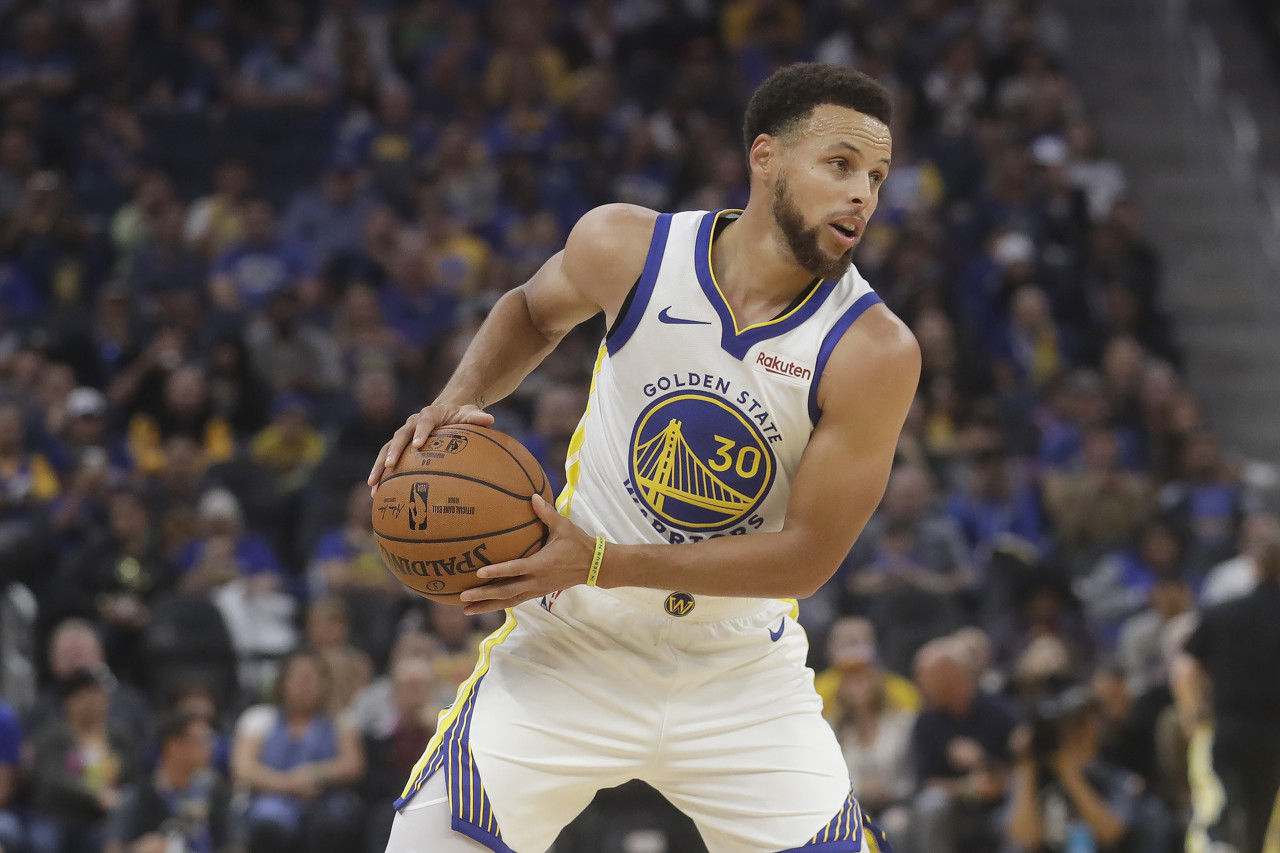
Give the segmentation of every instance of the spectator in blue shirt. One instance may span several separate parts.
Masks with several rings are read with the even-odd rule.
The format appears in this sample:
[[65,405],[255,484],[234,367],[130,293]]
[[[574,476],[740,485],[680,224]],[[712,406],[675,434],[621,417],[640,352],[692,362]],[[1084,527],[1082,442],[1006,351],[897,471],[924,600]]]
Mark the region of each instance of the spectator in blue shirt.
[[[1067,470],[1083,467],[1085,434],[1092,428],[1109,424],[1112,413],[1101,380],[1095,372],[1081,369],[1071,373],[1064,388],[1057,389],[1066,417],[1044,425],[1040,453],[1040,462],[1047,468]],[[1126,470],[1141,470],[1145,467],[1142,448],[1135,433],[1130,428],[1116,427],[1111,430],[1114,436],[1120,464]]]
[[43,306],[43,298],[22,265],[12,260],[0,261],[0,308],[3,312],[3,319],[7,325],[15,325],[33,322]]
[[70,57],[57,48],[55,40],[55,21],[49,13],[42,10],[32,10],[23,17],[19,29],[18,49],[0,55],[0,101],[7,101],[22,94],[31,94],[41,98],[60,97],[70,92],[75,82],[74,66]]
[[350,133],[348,144],[353,152],[370,171],[373,186],[382,197],[405,213],[411,207],[413,186],[422,159],[431,151],[432,139],[427,127],[415,118],[412,91],[400,81],[392,79],[384,83],[379,92],[376,117]]
[[339,153],[332,158],[321,177],[319,188],[305,191],[294,198],[283,220],[281,230],[284,238],[310,247],[312,267],[323,270],[334,257],[357,252],[361,247],[365,221],[377,202],[362,189],[357,160],[351,154]]
[[331,693],[331,675],[319,653],[304,651],[293,653],[282,665],[276,688],[277,700],[273,705],[254,706],[245,711],[238,722],[232,756],[232,769],[236,784],[251,791],[247,815],[249,853],[274,853],[281,850],[305,850],[309,853],[337,853],[358,849],[364,813],[352,789],[365,773],[364,751],[358,734],[350,723],[331,714],[325,705]]
[[1102,649],[1109,652],[1115,650],[1124,621],[1147,607],[1151,590],[1160,579],[1181,578],[1184,572],[1185,538],[1178,527],[1157,517],[1145,523],[1138,532],[1133,546],[1107,554],[1097,564],[1092,571],[1075,582],[1073,590],[1083,603],[1090,628]]
[[20,764],[23,733],[13,709],[7,704],[0,702],[0,850],[13,851],[23,848],[25,833],[21,821],[11,806],[17,783],[17,774]]
[[423,247],[411,244],[400,249],[393,263],[391,279],[382,291],[381,302],[383,313],[390,326],[417,347],[429,347],[453,328],[457,301],[452,295],[437,285],[429,259]]
[[178,569],[184,576],[181,586],[188,591],[203,592],[238,578],[253,579],[252,583],[271,589],[278,586],[282,576],[281,567],[270,545],[261,535],[244,530],[240,505],[229,491],[214,488],[201,497],[197,511],[203,527],[203,536],[183,549],[178,559]]
[[244,106],[263,108],[293,106],[316,107],[328,103],[336,86],[337,70],[331,57],[307,43],[297,21],[284,19],[277,22],[272,29],[269,41],[248,53],[239,67],[239,78],[235,93],[238,101]]
[[1233,556],[1240,526],[1245,516],[1254,508],[1254,501],[1222,454],[1218,440],[1210,431],[1203,429],[1194,432],[1187,438],[1181,454],[1181,477],[1162,489],[1158,500],[1160,509],[1190,534],[1189,553],[1190,568],[1201,577],[1211,567]]
[[314,292],[314,283],[310,277],[312,271],[305,251],[301,246],[278,236],[274,213],[269,202],[258,198],[248,204],[245,212],[243,242],[220,255],[210,283],[211,296],[216,306],[232,310],[243,308],[258,309],[265,307],[270,296],[287,284],[294,283],[306,292]]
[[1033,490],[1014,483],[1008,457],[999,432],[991,431],[987,440],[973,449],[968,492],[953,494],[948,505],[948,513],[964,536],[970,548],[980,557],[990,551],[1000,537],[1011,534],[1024,540],[1039,549],[1043,547],[1041,513],[1038,498]]

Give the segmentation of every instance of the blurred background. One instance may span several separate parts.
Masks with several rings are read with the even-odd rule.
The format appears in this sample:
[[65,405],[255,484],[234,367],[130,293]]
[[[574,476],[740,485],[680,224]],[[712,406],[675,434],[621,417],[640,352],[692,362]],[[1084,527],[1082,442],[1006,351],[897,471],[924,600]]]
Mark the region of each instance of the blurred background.
[[[37,853],[381,852],[396,796],[493,624],[408,595],[384,569],[372,542],[366,472],[393,429],[440,390],[490,305],[557,251],[583,211],[614,200],[665,210],[741,207],[748,193],[739,122],[749,92],[774,69],[798,59],[848,64],[881,79],[895,95],[894,167],[855,263],[920,340],[925,370],[884,501],[837,576],[801,607],[818,684],[864,805],[903,852],[1261,850],[1280,774],[1280,596],[1275,491],[1280,438],[1280,7],[1267,0],[0,0],[0,850]],[[602,326],[581,327],[493,414],[537,455],[557,489]],[[691,825],[646,786],[607,791],[560,837],[555,853],[680,853],[703,850]]]

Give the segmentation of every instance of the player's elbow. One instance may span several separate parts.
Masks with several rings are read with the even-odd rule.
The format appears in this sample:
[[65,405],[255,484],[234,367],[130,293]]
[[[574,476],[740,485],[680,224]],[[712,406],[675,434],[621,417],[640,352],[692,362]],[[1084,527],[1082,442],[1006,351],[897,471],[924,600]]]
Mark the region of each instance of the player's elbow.
[[814,595],[833,577],[840,567],[842,559],[814,553],[810,558],[803,561],[803,569],[792,573],[790,587],[783,597],[803,599]]
[[815,581],[808,581],[800,583],[788,590],[786,594],[780,597],[789,598],[794,598],[799,600],[806,599],[816,594],[822,587],[825,583],[827,578],[822,578]]

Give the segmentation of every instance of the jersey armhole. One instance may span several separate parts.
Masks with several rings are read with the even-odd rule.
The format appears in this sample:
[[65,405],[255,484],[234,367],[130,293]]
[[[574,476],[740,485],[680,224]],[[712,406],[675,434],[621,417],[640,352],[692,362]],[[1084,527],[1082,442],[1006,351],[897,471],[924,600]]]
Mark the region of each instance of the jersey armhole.
[[673,214],[660,214],[657,219],[642,274],[630,291],[605,339],[606,347],[610,355],[616,354],[636,330],[645,312],[655,285],[663,257]]
[[606,332],[605,339],[606,343],[612,340],[619,327],[627,316],[635,297],[644,273],[636,279],[626,296],[618,314],[615,318],[613,323]]
[[808,406],[811,422],[816,425],[821,415],[817,400],[818,387],[826,365],[836,346],[853,323],[870,307],[884,301],[873,291],[861,296],[840,316],[827,333],[820,347],[808,393]]

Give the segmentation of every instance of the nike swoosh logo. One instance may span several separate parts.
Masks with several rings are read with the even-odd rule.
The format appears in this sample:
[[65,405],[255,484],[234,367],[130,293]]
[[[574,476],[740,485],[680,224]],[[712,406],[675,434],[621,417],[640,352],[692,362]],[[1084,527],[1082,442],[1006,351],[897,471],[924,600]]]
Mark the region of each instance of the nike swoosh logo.
[[710,325],[710,321],[702,321],[690,319],[679,318],[670,316],[669,312],[671,305],[659,311],[658,318],[661,322],[668,324],[687,324]]
[[785,617],[784,617],[776,632],[771,629],[769,630],[770,637],[773,642],[777,642],[781,637],[785,628]]

